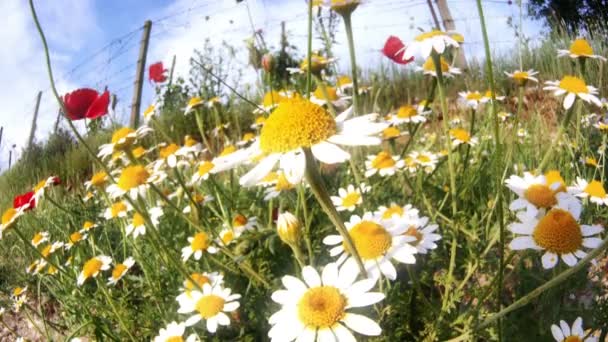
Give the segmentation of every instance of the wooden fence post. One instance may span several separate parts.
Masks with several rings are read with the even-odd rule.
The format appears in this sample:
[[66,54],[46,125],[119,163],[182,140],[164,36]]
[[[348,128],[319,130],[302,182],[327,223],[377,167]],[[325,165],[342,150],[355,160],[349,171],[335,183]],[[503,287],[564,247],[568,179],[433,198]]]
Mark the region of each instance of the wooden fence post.
[[39,91],[37,95],[35,108],[34,110],[30,133],[26,150],[30,149],[35,137],[36,126],[38,115],[41,100],[42,92],[43,91]]
[[130,126],[135,129],[139,123],[141,101],[143,82],[143,80],[145,73],[146,60],[152,22],[148,19],[144,25],[142,39],[141,39],[139,55],[137,63],[136,77],[135,80],[130,119]]

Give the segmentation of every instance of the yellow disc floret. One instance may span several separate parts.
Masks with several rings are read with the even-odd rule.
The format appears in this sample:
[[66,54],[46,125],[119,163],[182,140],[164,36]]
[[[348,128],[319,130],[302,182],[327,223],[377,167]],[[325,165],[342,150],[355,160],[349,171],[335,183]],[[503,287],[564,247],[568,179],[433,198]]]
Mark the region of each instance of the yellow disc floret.
[[580,226],[572,215],[568,211],[560,209],[552,209],[539,221],[534,230],[533,235],[534,241],[541,247],[551,252],[558,254],[564,254],[576,252],[582,245],[582,234]]
[[392,236],[383,226],[371,221],[361,221],[354,226],[349,232],[354,245],[362,259],[366,260],[375,259],[385,254],[392,244]]
[[127,191],[138,186],[145,184],[150,176],[150,175],[144,166],[138,165],[127,167],[123,170],[117,184],[120,189]]
[[173,143],[170,144],[160,149],[159,153],[160,157],[165,159],[179,150],[179,146]]
[[433,38],[439,36],[445,36],[446,34],[445,32],[438,30],[431,30],[433,31],[426,32],[419,35],[414,38],[415,41],[423,41],[427,39]]
[[263,152],[268,153],[284,153],[304,147],[310,147],[325,140],[335,134],[337,130],[336,123],[333,117],[323,108],[307,100],[300,98],[294,98],[283,101],[267,119],[261,131],[260,138],[260,147]]
[[361,199],[361,195],[359,193],[355,192],[350,192],[352,193],[348,193],[342,200],[342,205],[345,207],[350,207],[355,205],[358,204],[359,200]]
[[396,163],[390,154],[384,151],[381,151],[371,162],[371,167],[377,169],[382,169],[394,167]]
[[[432,57],[429,57],[425,62],[423,65],[423,70],[429,72],[435,72],[436,70],[436,66],[434,61]],[[441,69],[442,73],[447,73],[449,70],[449,65],[446,60],[442,57],[441,56],[440,61]]]
[[577,77],[573,76],[564,76],[559,83],[559,88],[560,88],[570,93],[587,93],[589,92],[586,85],[585,81]]
[[85,278],[89,278],[96,275],[101,269],[103,265],[102,261],[97,258],[92,258],[85,263],[83,267],[83,271],[82,271]]
[[117,264],[114,268],[112,272],[112,278],[115,280],[117,280],[122,277],[125,272],[126,272],[128,268],[126,265],[122,264]]
[[589,56],[593,55],[593,50],[592,48],[586,39],[576,39],[571,45],[569,50],[571,54],[572,54],[585,57],[585,56]]
[[135,132],[132,128],[124,127],[119,129],[114,132],[111,139],[111,143],[115,146],[113,148],[119,150],[128,147],[132,144],[135,139]]
[[224,307],[225,301],[222,297],[212,294],[211,295],[207,295],[200,298],[195,305],[196,309],[203,318],[206,319],[213,317],[220,313]]
[[404,210],[402,207],[395,204],[392,204],[390,207],[385,210],[382,214],[382,218],[386,220],[391,218],[395,215],[399,217],[403,216],[404,212]]
[[204,251],[208,249],[210,244],[209,238],[207,234],[203,232],[200,232],[196,234],[191,242],[191,249],[194,251]]
[[593,180],[585,187],[583,191],[589,195],[589,196],[594,197],[602,198],[606,197],[606,192],[601,182],[594,180]]
[[347,303],[346,298],[342,295],[338,289],[332,286],[318,286],[310,289],[306,291],[297,304],[298,318],[305,326],[313,328],[328,328],[333,326],[343,318],[345,314],[345,310]]
[[555,192],[550,188],[546,185],[540,184],[533,184],[526,189],[524,193],[524,197],[531,203],[536,206],[540,208],[549,208],[557,204],[557,200],[555,196]]

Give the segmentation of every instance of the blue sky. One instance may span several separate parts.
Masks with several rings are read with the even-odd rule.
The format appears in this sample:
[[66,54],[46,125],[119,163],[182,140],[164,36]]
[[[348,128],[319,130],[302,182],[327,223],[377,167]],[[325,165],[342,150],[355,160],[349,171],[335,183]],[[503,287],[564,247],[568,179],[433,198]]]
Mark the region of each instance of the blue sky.
[[[173,55],[177,56],[177,75],[187,75],[189,59],[194,49],[202,47],[205,37],[216,43],[227,40],[240,51],[236,67],[246,69],[247,52],[244,48],[244,40],[251,32],[246,2],[238,4],[233,0],[60,0],[48,1],[36,0],[35,4],[51,47],[53,63],[60,94],[83,86],[101,89],[106,86],[118,95],[119,104],[111,119],[124,123],[128,113],[141,30],[136,32],[146,19],[165,19],[153,24],[148,63],[163,60],[168,66]],[[6,169],[10,145],[17,144],[16,152],[20,151],[28,136],[36,92],[44,90],[36,137],[40,141],[48,135],[57,116],[57,105],[49,91],[40,40],[37,35],[25,0],[3,0],[0,4],[0,12],[12,13],[0,34],[4,47],[0,52],[0,74],[2,78],[0,96],[3,106],[0,116],[0,125],[5,127],[5,133],[0,149],[0,168]],[[358,59],[361,65],[377,65],[383,59],[379,52],[388,34],[396,35],[406,41],[418,33],[418,28],[427,29],[431,27],[431,18],[425,0],[368,0],[353,14]],[[286,20],[291,42],[304,52],[306,27],[306,4],[304,0],[248,0],[255,29],[263,29],[271,46],[278,42],[281,20]],[[519,7],[500,0],[491,0],[484,3],[490,37],[495,52],[508,53],[514,46],[514,32],[506,23],[510,16],[518,21]],[[470,57],[481,57],[481,37],[474,0],[448,0],[458,31],[464,34],[466,41],[465,50]],[[541,23],[526,19],[524,23],[524,33],[530,37],[538,37],[541,30]],[[335,47],[341,69],[348,70],[347,46],[341,44]],[[143,109],[152,101],[153,88],[147,81],[144,85]],[[343,31],[337,33],[338,41],[345,42]]]

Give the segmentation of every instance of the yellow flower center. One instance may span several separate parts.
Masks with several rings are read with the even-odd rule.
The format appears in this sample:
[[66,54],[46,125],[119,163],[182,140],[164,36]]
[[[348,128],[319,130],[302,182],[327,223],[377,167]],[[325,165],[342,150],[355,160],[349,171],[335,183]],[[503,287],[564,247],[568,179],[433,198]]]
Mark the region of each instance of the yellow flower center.
[[588,184],[583,191],[589,195],[589,196],[594,197],[604,198],[606,196],[606,192],[601,182],[594,180],[589,183]]
[[51,253],[51,251],[52,245],[47,245],[42,249],[41,253],[45,258],[49,256]]
[[549,208],[557,204],[557,200],[555,196],[555,192],[549,188],[549,186],[541,184],[533,184],[526,189],[524,193],[524,197],[531,203],[536,206],[540,208]]
[[225,147],[224,148],[219,155],[221,157],[229,155],[233,153],[237,150],[235,146],[233,145],[229,145]]
[[224,244],[227,245],[234,240],[234,232],[231,230],[227,230],[221,235],[221,239]]
[[210,294],[212,295],[207,295],[200,298],[195,305],[195,308],[204,319],[208,319],[215,316],[220,312],[221,312],[224,307],[225,301],[222,297],[216,295]]
[[545,176],[546,181],[549,186],[553,185],[554,183],[558,183],[560,184],[559,188],[554,192],[556,193],[561,192],[565,192],[566,190],[566,185],[564,180],[561,176],[559,171],[555,170],[551,170],[546,172],[544,176]]
[[111,143],[114,144],[116,150],[117,149],[131,145],[135,138],[134,136],[135,132],[132,128],[124,127],[115,131],[111,139]]
[[260,147],[263,152],[268,153],[282,153],[294,150],[303,147],[309,147],[325,140],[335,134],[337,130],[334,118],[323,108],[307,100],[299,98],[294,98],[283,101],[268,118],[261,131],[260,138]]
[[82,240],[83,237],[81,233],[79,232],[75,232],[70,235],[69,239],[72,244],[76,243]]
[[116,217],[123,212],[125,212],[127,209],[127,205],[122,202],[117,202],[119,203],[114,203],[111,208],[111,211],[112,217]]
[[552,209],[537,224],[532,235],[535,242],[541,247],[551,252],[558,254],[563,254],[572,253],[578,250],[582,244],[582,233],[579,225],[572,215],[567,211],[560,209]]
[[578,336],[572,335],[574,336],[569,336],[564,339],[563,342],[582,342],[581,338]]
[[145,219],[141,214],[137,213],[136,212],[133,216],[132,221],[133,226],[135,227],[139,227],[144,225],[145,223]]
[[[328,60],[322,56],[315,54],[314,53],[311,57],[311,66],[312,64],[311,72],[317,74],[315,73],[319,73],[328,63]],[[308,70],[308,59],[306,58],[301,62],[300,67],[300,69],[304,71]]]
[[397,113],[397,117],[403,119],[407,119],[417,115],[417,111],[413,106],[409,105],[405,105],[400,107]]
[[13,220],[14,217],[16,216],[17,212],[18,211],[13,208],[9,208],[3,213],[1,221],[2,223],[2,225],[6,225]]
[[432,160],[430,156],[423,154],[421,154],[417,156],[417,161],[421,163],[428,163]]
[[187,147],[191,147],[199,143],[198,141],[193,138],[189,135],[186,135],[184,139],[184,145]]
[[242,141],[247,142],[253,140],[255,138],[255,134],[251,132],[248,132],[244,134],[242,138]]
[[466,100],[473,101],[479,101],[481,100],[483,96],[478,92],[471,92],[466,95]]
[[36,245],[40,243],[44,238],[44,236],[43,234],[39,232],[40,233],[35,234],[33,238],[32,239],[32,244]]
[[18,287],[14,289],[13,294],[16,298],[16,296],[20,296],[25,290],[23,288],[19,287]]
[[179,146],[173,143],[168,145],[167,146],[160,149],[159,153],[160,157],[165,159],[170,156],[172,155],[179,150]]
[[263,125],[265,123],[266,119],[266,117],[262,116],[260,116],[255,119],[255,124],[258,125]]
[[244,226],[248,223],[248,219],[244,216],[240,214],[237,214],[233,219],[233,223],[232,221],[233,227],[240,227]]
[[573,54],[580,56],[589,56],[593,55],[593,50],[592,48],[586,39],[576,39],[571,45],[569,51]]
[[139,146],[135,148],[132,151],[133,156],[138,159],[144,155],[146,151],[143,147]]
[[588,90],[584,80],[574,76],[564,76],[559,83],[559,88],[560,88],[570,93],[588,93]]
[[199,97],[192,97],[188,102],[187,107],[192,108],[203,103],[202,99]]
[[[278,91],[273,90],[271,91],[266,93],[263,98],[263,107],[267,108],[278,104],[282,101],[288,97],[286,97],[281,95]],[[261,118],[265,118],[263,117],[259,117],[258,119]],[[257,121],[256,119],[256,123],[258,123]]]
[[512,78],[519,81],[527,80],[529,76],[528,72],[522,71],[516,71],[515,73],[514,71]]
[[385,210],[382,214],[382,218],[386,220],[391,218],[395,215],[399,216],[399,217],[403,216],[404,212],[403,208],[393,203],[390,207]]
[[115,280],[117,280],[122,277],[122,275],[126,272],[128,268],[126,265],[122,264],[117,264],[114,268],[112,272],[112,278]]
[[83,229],[86,230],[90,230],[94,225],[94,223],[90,221],[85,221],[83,225]]
[[352,193],[348,193],[342,200],[342,204],[343,206],[349,208],[347,207],[355,206],[361,198],[361,196],[359,193],[355,192],[350,192]]
[[35,191],[33,192],[37,192],[42,189],[46,186],[47,182],[46,180],[43,180],[41,181],[35,186],[33,190]]
[[322,88],[318,87],[314,92],[314,96],[318,99],[324,100],[335,101],[339,99],[336,88],[332,87],[326,87],[327,96],[325,96],[325,94]]
[[106,172],[102,172],[99,172],[93,175],[90,181],[93,186],[99,187],[104,185],[106,181],[107,177],[107,176]]
[[102,261],[97,258],[92,258],[85,263],[83,267],[83,274],[85,278],[89,278],[97,274],[101,269],[103,265]]
[[393,167],[397,164],[396,163],[390,154],[384,151],[378,153],[376,157],[372,160],[371,165],[372,168],[379,169],[389,168]]
[[280,173],[277,177],[277,182],[274,188],[278,191],[288,190],[293,188],[295,186],[294,185],[290,183],[284,174],[285,173]]
[[298,314],[298,318],[305,326],[313,328],[328,328],[333,326],[343,318],[345,314],[345,308],[347,304],[346,298],[342,295],[338,289],[332,286],[319,286],[307,290],[297,304]]
[[415,41],[423,41],[427,39],[432,38],[439,36],[443,36],[447,34],[446,33],[442,31],[438,30],[431,30],[433,31],[426,32],[419,35],[414,38]]
[[212,162],[208,161],[204,161],[203,163],[199,164],[198,169],[198,174],[199,176],[203,176],[210,172],[213,168],[215,166]]
[[144,118],[147,118],[154,113],[155,109],[155,105],[150,105],[144,112],[143,114]]
[[[391,246],[392,241],[392,237],[386,229],[377,223],[370,221],[362,221],[355,225],[349,232],[354,244],[354,246],[363,260],[375,259],[385,254]],[[347,249],[345,245],[345,250]]]
[[415,246],[416,245],[418,245],[423,238],[423,234],[415,227],[414,226],[410,226],[406,232],[403,234],[405,235],[414,237],[416,240],[409,243]]
[[209,238],[207,234],[203,232],[198,232],[194,237],[194,238],[191,243],[191,249],[194,251],[203,251],[207,250],[210,244],[209,243]]
[[[429,57],[425,62],[423,65],[423,70],[426,71],[432,72],[436,72],[436,68],[435,63],[432,57]],[[446,60],[442,57],[441,56],[440,61],[441,69],[442,73],[447,73],[449,70],[449,65]]]
[[166,340],[165,338],[165,342],[182,342],[184,341],[182,336],[174,336],[170,337],[169,336]]
[[120,189],[127,191],[138,186],[144,185],[150,176],[150,175],[144,166],[138,165],[127,167],[123,170],[117,184]]
[[470,142],[471,138],[468,131],[465,130],[460,128],[449,129],[451,130],[449,132],[452,137],[453,138],[459,141],[466,143]]
[[595,158],[591,157],[586,157],[585,162],[586,164],[590,166],[594,166],[597,167],[598,165],[597,160]]
[[340,87],[347,85],[352,84],[352,79],[348,76],[344,75],[339,77],[338,77],[337,81],[337,85]]
[[204,284],[210,284],[210,279],[206,276],[202,274],[198,273],[193,273],[189,276],[194,282],[194,283],[189,279],[186,280],[184,285],[187,290],[193,290],[196,283],[201,289]]
[[391,126],[385,129],[384,129],[382,134],[384,139],[394,138],[399,136],[400,134],[400,133],[399,129],[393,126]]

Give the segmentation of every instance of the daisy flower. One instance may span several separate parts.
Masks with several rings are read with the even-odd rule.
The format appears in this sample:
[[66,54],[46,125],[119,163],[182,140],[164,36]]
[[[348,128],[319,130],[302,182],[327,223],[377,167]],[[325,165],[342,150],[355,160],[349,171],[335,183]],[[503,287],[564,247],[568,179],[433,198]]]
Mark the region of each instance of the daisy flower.
[[98,227],[98,225],[93,222],[89,221],[85,221],[83,224],[82,229],[83,231],[87,232],[94,228]]
[[[125,234],[128,236],[132,234],[134,239],[141,235],[146,235],[146,222],[144,216],[136,212],[133,215],[131,222],[126,226],[125,230]],[[151,222],[153,226],[157,226],[159,222],[160,217],[164,216],[164,213],[161,207],[153,207],[148,210]]]
[[380,336],[381,328],[375,321],[361,314],[349,312],[353,309],[370,306],[383,300],[385,296],[379,292],[369,292],[375,285],[376,281],[372,279],[366,279],[354,282],[358,275],[358,269],[346,265],[339,268],[337,264],[331,263],[324,266],[321,276],[312,266],[305,266],[302,270],[302,280],[288,275],[281,278],[285,289],[276,290],[271,297],[273,301],[281,305],[281,309],[272,315],[268,320],[272,327],[268,333],[271,341],[336,341],[340,342],[355,341],[355,337],[351,331],[367,336]]
[[[409,242],[417,241],[415,237],[403,234],[409,229],[406,225],[390,225],[368,212],[362,218],[356,215],[351,216],[350,221],[345,223],[346,227],[356,249],[360,256],[369,277],[376,279],[382,274],[391,280],[395,280],[398,272],[390,260],[394,259],[401,263],[412,264],[416,261],[414,255],[417,251]],[[346,249],[343,244],[343,239],[341,235],[329,235],[323,239],[323,243],[330,246],[335,246],[329,251],[332,257],[339,256],[337,264],[352,264],[356,265],[356,261]]]
[[460,128],[453,128],[449,130],[449,134],[452,139],[452,147],[456,147],[462,144],[465,144],[473,146],[477,144],[479,140],[475,137],[471,137],[468,131],[464,129]]
[[157,105],[153,104],[152,104],[146,108],[143,113],[144,120],[146,123],[150,121],[153,117],[157,116],[159,112]]
[[123,263],[115,265],[112,271],[112,274],[110,278],[108,278],[108,285],[115,285],[127,272],[135,263],[135,260],[131,257],[129,257],[123,261]]
[[275,172],[271,172],[255,185],[267,186],[264,199],[267,201],[271,199],[279,196],[281,192],[291,190],[295,188],[295,184],[289,182],[284,172],[280,171]]
[[237,146],[243,146],[248,144],[256,140],[257,138],[256,134],[252,132],[245,132],[242,137],[241,140],[236,143]]
[[191,178],[191,183],[193,184],[198,182],[202,180],[206,180],[210,177],[209,176],[214,169],[215,168],[215,164],[211,161],[202,161],[202,162],[198,164],[196,171],[193,174]]
[[404,161],[399,158],[399,156],[393,156],[385,151],[380,151],[377,155],[373,155],[367,156],[365,163],[366,168],[365,177],[369,177],[377,173],[381,176],[390,176],[395,174],[396,170],[404,166]]
[[417,219],[420,212],[410,204],[404,206],[400,206],[395,203],[391,203],[390,207],[383,206],[379,206],[379,207],[374,214],[384,223],[388,223],[392,221],[407,221]]
[[407,159],[408,157],[410,162],[409,166],[406,160],[406,166],[410,172],[415,172],[420,165],[426,173],[432,172],[435,168],[437,164],[438,160],[438,156],[434,153],[423,151],[414,151],[409,153]]
[[401,132],[397,127],[393,126],[388,127],[382,131],[382,139],[384,140],[388,140],[398,138],[402,136],[408,135],[408,132]]
[[189,246],[182,248],[182,259],[185,263],[193,254],[195,260],[199,260],[201,257],[203,252],[208,252],[213,254],[217,252],[216,247],[209,245],[211,244],[211,240],[208,235],[204,232],[198,232],[192,237],[188,237]]
[[[272,90],[266,93],[265,93],[262,99],[262,102],[258,109],[253,112],[259,113],[263,113],[268,112],[273,109],[281,102],[286,99],[292,94],[281,91]],[[263,125],[264,120],[260,120],[260,123],[256,118],[256,124]],[[264,115],[259,117],[265,119]],[[254,127],[252,124],[252,128],[258,128]]]
[[326,97],[322,87],[317,87],[317,89],[311,94],[310,101],[316,104],[321,106],[325,105],[329,102],[331,102],[333,106],[340,107],[345,107],[348,103],[347,99],[350,99],[350,96],[340,96],[336,88],[327,86],[325,90],[328,92]]
[[538,72],[533,70],[533,69],[526,70],[528,71],[516,70],[511,73],[505,71],[505,74],[510,78],[519,86],[525,86],[528,81],[532,81],[536,83],[538,83],[538,79],[534,76],[538,74]]
[[509,204],[509,210],[516,211],[525,210],[528,216],[536,217],[540,209],[546,210],[556,205],[568,208],[572,211],[577,212],[581,212],[581,206],[578,200],[566,192],[566,188],[565,183],[558,171],[550,171],[543,175],[535,176],[528,172],[524,172],[523,177],[512,175],[505,182],[507,187],[519,197]]
[[606,58],[598,55],[595,55],[593,49],[587,40],[582,38],[578,38],[572,42],[568,50],[560,49],[558,51],[558,57],[569,57],[573,59],[581,58],[584,59],[586,58],[599,59],[606,62]]
[[249,230],[254,229],[257,224],[257,217],[247,217],[243,215],[239,214],[235,214],[232,220],[232,229],[233,229],[240,234],[241,233],[247,230]]
[[190,98],[188,102],[186,107],[184,109],[184,114],[188,114],[192,112],[197,108],[205,104],[205,101],[203,100],[199,97],[195,96],[195,97]]
[[110,219],[121,217],[126,217],[128,211],[132,210],[132,209],[131,205],[127,202],[121,201],[114,203],[104,211],[104,218],[109,220]]
[[339,196],[331,196],[331,200],[338,211],[342,211],[347,210],[352,212],[356,207],[362,203],[362,193],[365,193],[369,191],[370,187],[365,185],[363,182],[357,189],[351,183],[345,188],[347,189],[341,188],[337,191]]
[[202,289],[204,284],[208,284],[214,287],[223,285],[223,276],[217,272],[213,272],[209,273],[205,272],[201,273],[195,273],[190,273],[190,279],[184,280],[183,284],[183,288],[180,289],[181,292],[188,294],[197,289]]
[[[311,56],[311,73],[319,75],[330,63],[336,62],[336,58],[326,58],[318,54],[313,53]],[[304,58],[300,64],[299,68],[285,68],[292,74],[303,74],[307,72],[308,68],[308,58]]]
[[[487,90],[482,97],[481,102],[482,103],[486,103],[492,101],[492,95],[493,95],[491,90]],[[496,102],[497,101],[503,101],[505,98],[505,96],[501,96],[495,95]]]
[[230,228],[223,228],[218,234],[218,239],[215,240],[218,244],[226,246],[230,244],[240,236],[241,234],[237,233],[234,229]]
[[557,342],[597,342],[597,337],[591,336],[585,338],[586,334],[583,329],[582,322],[582,318],[578,317],[573,323],[571,327],[563,320],[561,320],[559,326],[554,323],[551,327],[551,331],[554,338]]
[[[164,328],[160,328],[159,335],[154,338],[153,342],[179,342],[183,341],[183,335],[185,331],[186,327],[185,323],[178,323],[174,321],[170,323]],[[187,337],[186,342],[193,342],[197,341],[197,337],[193,334]]]
[[103,255],[99,255],[88,260],[84,265],[78,277],[77,282],[78,286],[81,286],[87,279],[91,278],[95,278],[101,271],[105,271],[110,269],[110,265],[112,262],[112,258],[108,256]]
[[344,75],[342,75],[336,78],[336,86],[341,93],[346,93],[344,92],[348,89],[352,89],[353,85],[353,82],[350,76]]
[[1,218],[0,229],[0,239],[2,238],[3,232],[9,228],[15,221],[18,218],[24,213],[22,209],[20,209],[8,208],[3,214]]
[[[442,74],[443,77],[453,77],[454,75],[461,74],[460,68],[453,67],[449,64],[447,62],[443,57],[440,57],[440,61]],[[416,69],[423,72],[423,74],[432,76],[437,78],[436,67],[433,58],[429,57],[421,67],[417,67]]]
[[134,143],[145,136],[153,130],[149,127],[144,125],[135,130],[128,127],[123,127],[114,131],[110,143],[101,145],[99,148],[98,157],[104,159],[109,156],[112,156],[114,152],[121,152],[127,150],[129,150]]
[[599,225],[579,225],[580,211],[570,211],[567,207],[562,207],[558,204],[551,209],[543,216],[539,218],[523,214],[518,214],[519,222],[513,223],[507,228],[517,235],[509,245],[512,250],[532,249],[545,251],[542,257],[542,264],[545,269],[551,269],[557,264],[559,257],[569,266],[573,266],[578,262],[578,258],[583,258],[587,254],[581,249],[584,247],[592,249],[598,247],[602,240],[594,236],[603,231],[603,227]]
[[40,244],[45,242],[48,241],[49,237],[49,233],[45,231],[41,232],[39,232],[35,234],[32,238],[31,243],[34,247],[38,247]]
[[414,241],[408,242],[417,249],[417,253],[423,254],[427,254],[428,251],[437,248],[437,244],[435,242],[441,239],[441,235],[435,233],[438,228],[438,224],[428,224],[429,218],[425,216],[424,217],[414,218],[403,221],[408,227],[404,234],[405,235],[415,237]]
[[271,113],[261,131],[259,141],[254,142],[249,149],[250,156],[260,160],[257,165],[240,179],[240,184],[244,186],[253,186],[265,177],[278,163],[280,169],[284,171],[289,182],[295,184],[299,183],[303,177],[306,164],[304,150],[309,148],[315,158],[322,162],[329,164],[341,163],[349,159],[351,155],[337,145],[358,146],[377,145],[381,143],[381,139],[376,136],[386,128],[386,124],[374,122],[378,115],[372,114],[359,116],[351,119],[346,119],[352,112],[352,107],[339,115],[335,119],[323,108],[302,98],[293,98],[284,101]]
[[191,136],[187,134],[184,138],[184,145],[181,147],[179,149],[175,154],[177,156],[188,156],[192,154],[196,155],[201,152],[203,151],[203,145],[198,141]]
[[600,205],[604,205],[608,206],[608,195],[605,190],[603,185],[600,181],[594,180],[587,182],[584,178],[577,177],[577,180],[574,186],[568,188],[568,192],[573,194],[578,197],[583,198],[588,198],[593,203]]
[[261,128],[264,124],[266,120],[266,117],[262,115],[255,117],[254,123],[250,126],[252,129],[256,129]]
[[593,102],[596,106],[601,107],[601,103],[596,95],[598,92],[596,88],[592,86],[587,86],[584,80],[575,76],[565,76],[559,81],[549,81],[545,82],[544,90],[554,91],[554,96],[561,96],[565,94],[563,105],[564,109],[569,109],[572,105],[577,97],[588,103]]
[[294,215],[287,211],[286,211],[279,214],[276,221],[277,233],[280,239],[285,243],[291,246],[297,246],[300,242],[302,234],[302,226],[300,221]]
[[395,114],[391,114],[387,121],[388,121],[392,124],[399,125],[405,123],[421,123],[427,121],[425,116],[431,112],[429,111],[422,111],[418,108],[410,105],[404,105],[399,108]]
[[445,32],[437,30],[433,30],[421,34],[415,37],[413,41],[407,47],[403,56],[404,61],[408,60],[416,54],[418,53],[423,59],[427,59],[433,51],[441,55],[446,49],[446,48],[451,46],[457,48],[459,47],[459,43],[449,34]]
[[128,193],[131,198],[135,199],[139,194],[144,194],[147,188],[147,185],[151,177],[150,173],[143,165],[132,165],[124,168],[121,172],[116,184],[108,185],[107,191],[112,199]]
[[503,122],[507,121],[512,115],[511,113],[503,111],[500,112],[496,114],[500,119]]
[[73,246],[82,241],[87,239],[87,234],[83,232],[79,231],[77,231],[73,233],[68,237],[68,241],[65,245],[65,249],[68,250],[72,248]]
[[459,92],[459,95],[462,102],[468,107],[475,109],[477,109],[479,104],[484,102],[483,101],[483,95],[478,91],[470,92],[472,91],[462,91],[464,92]]
[[84,184],[87,190],[93,187],[99,188],[104,187],[108,179],[108,177],[105,171],[95,173],[90,180],[86,181]]
[[226,326],[230,325],[230,319],[226,312],[234,312],[240,305],[237,300],[242,297],[238,294],[231,294],[231,289],[218,286],[212,286],[206,283],[202,287],[202,291],[194,290],[188,294],[184,293],[180,295],[176,298],[180,306],[177,312],[183,314],[195,313],[185,321],[185,326],[191,326],[202,320],[206,320],[206,329],[211,333],[215,333],[217,329],[218,325]]

